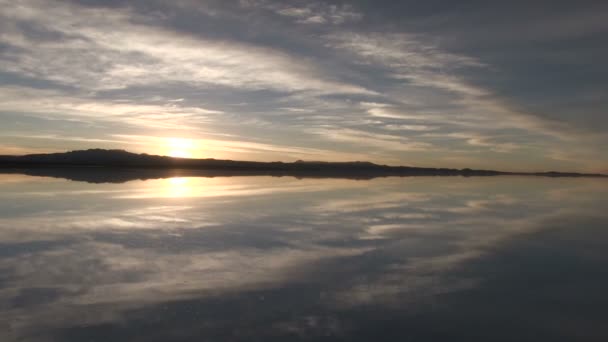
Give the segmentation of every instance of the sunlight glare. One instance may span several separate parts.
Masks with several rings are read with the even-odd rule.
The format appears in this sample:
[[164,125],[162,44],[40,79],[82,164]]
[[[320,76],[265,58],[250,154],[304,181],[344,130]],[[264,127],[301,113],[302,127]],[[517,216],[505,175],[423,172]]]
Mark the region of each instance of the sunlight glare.
[[176,198],[180,198],[189,197],[191,191],[191,187],[189,183],[189,179],[182,177],[174,177],[168,179],[167,186],[166,191],[167,189],[167,197]]
[[190,139],[180,138],[168,138],[167,141],[168,155],[172,157],[183,158],[192,158],[194,154],[193,151],[195,147],[194,141]]

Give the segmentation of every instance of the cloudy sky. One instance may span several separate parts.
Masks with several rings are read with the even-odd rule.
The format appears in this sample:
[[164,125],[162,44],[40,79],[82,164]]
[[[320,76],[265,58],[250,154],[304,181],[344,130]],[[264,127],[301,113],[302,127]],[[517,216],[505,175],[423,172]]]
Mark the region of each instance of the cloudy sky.
[[174,0],[105,0],[0,0],[0,154],[59,151],[97,147],[182,156],[261,160],[368,160],[381,163],[426,166],[608,172],[608,133],[608,65],[608,1],[372,1]]

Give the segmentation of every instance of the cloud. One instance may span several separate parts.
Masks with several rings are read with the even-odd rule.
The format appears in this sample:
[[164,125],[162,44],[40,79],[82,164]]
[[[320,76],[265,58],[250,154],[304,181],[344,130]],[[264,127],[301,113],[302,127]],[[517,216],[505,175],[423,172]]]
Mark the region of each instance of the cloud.
[[399,151],[425,151],[433,149],[433,144],[416,141],[411,141],[406,137],[396,135],[372,133],[359,130],[344,128],[346,129],[321,129],[311,130],[310,132],[321,136],[326,139],[342,142],[346,142],[375,148],[380,150]]
[[[2,199],[10,198],[45,204],[12,211],[0,220],[4,256],[0,260],[4,277],[0,300],[5,309],[0,313],[0,322],[12,322],[12,332],[22,337],[34,332],[47,333],[56,329],[104,324],[124,324],[130,313],[148,310],[158,314],[158,305],[165,310],[174,302],[189,303],[189,311],[212,300],[238,312],[242,303],[252,304],[250,299],[272,293],[273,305],[261,305],[255,316],[266,314],[265,308],[290,308],[293,317],[310,313],[311,304],[321,311],[347,310],[371,305],[386,309],[407,307],[409,312],[415,312],[435,296],[483,286],[477,275],[461,269],[489,259],[496,250],[520,238],[528,242],[530,234],[558,227],[566,220],[578,225],[581,217],[596,217],[600,223],[607,217],[598,201],[605,193],[602,181],[556,183],[552,180],[512,179],[506,187],[503,178],[480,179],[475,182],[428,178],[384,179],[369,182],[282,178],[198,178],[191,186],[202,196],[177,199],[146,197],[137,200],[115,197],[126,194],[163,193],[173,184],[166,180],[100,186],[29,177],[3,184]],[[37,289],[50,289],[43,300],[18,301]],[[290,289],[297,290],[303,301],[282,301],[281,293],[293,299]],[[529,211],[525,218],[518,214],[523,206]],[[241,302],[239,295],[244,293],[248,299]],[[205,327],[215,322],[212,316]]]
[[295,6],[285,3],[277,1],[251,0],[246,0],[240,2],[243,7],[248,8],[260,8],[269,10],[274,13],[281,16],[294,19],[298,24],[312,24],[310,25],[327,24],[339,25],[349,22],[355,22],[361,20],[363,15],[352,6],[347,4],[335,5],[322,2],[311,1],[302,6]]
[[[264,155],[268,155],[272,158],[277,155],[281,155],[292,160],[300,159],[311,160],[354,160],[359,159],[365,156],[364,154],[350,153],[337,153],[332,150],[317,149],[308,147],[288,145],[278,145],[264,142],[247,140],[246,138],[229,137],[222,139],[212,138],[213,135],[205,137],[205,134],[199,134],[199,138],[190,139],[193,145],[192,151],[203,151],[207,157],[217,155],[223,155],[227,153],[244,155],[246,159],[250,158],[256,160],[270,158]],[[158,136],[148,136],[136,135],[116,134],[112,137],[123,140],[132,141],[136,144],[140,144],[148,146],[157,146],[161,151],[166,143],[166,137]]]
[[[540,83],[532,82],[530,74],[510,73],[511,68],[532,59],[556,58],[565,63],[577,63],[578,44],[566,54],[528,46],[524,41],[506,53],[502,44],[510,33],[501,32],[504,22],[492,22],[487,31],[474,33],[462,24],[478,14],[441,12],[447,8],[437,8],[441,16],[421,19],[420,6],[413,5],[399,18],[388,8],[402,8],[403,4],[369,6],[364,3],[335,4],[322,1],[294,2],[247,0],[236,2],[201,2],[186,0],[164,4],[141,2],[117,3],[26,0],[18,2],[0,0],[0,71],[4,84],[0,90],[2,118],[6,128],[25,136],[67,136],[95,140],[107,140],[108,130],[118,134],[155,136],[162,132],[204,139],[212,134],[241,141],[263,143],[278,150],[226,146],[224,158],[291,159],[293,147],[315,150],[314,154],[300,154],[321,159],[366,159],[383,163],[403,163],[418,160],[431,166],[483,166],[489,159],[498,162],[508,159],[517,169],[547,167],[563,170],[606,170],[600,148],[607,138],[600,131],[602,91],[593,77],[583,86],[576,80],[550,85],[542,83],[548,74],[539,71]],[[542,22],[551,27],[563,17],[569,26],[552,35],[534,26],[526,16],[523,24],[540,40],[585,36],[601,31],[599,16],[588,10],[573,15],[552,13]],[[571,88],[584,89],[554,101],[538,102],[542,94]],[[498,86],[508,78],[522,78],[526,86],[512,87]],[[32,151],[46,148],[33,140],[20,139]],[[587,17],[593,23],[587,28],[574,28]],[[84,135],[66,131],[91,127]],[[580,75],[569,70],[559,79]],[[68,147],[55,139],[56,149]],[[497,39],[488,46],[483,37]],[[577,73],[593,67],[579,67]],[[4,140],[2,145],[15,145]],[[316,153],[329,153],[323,158]]]
[[138,127],[146,127],[156,129],[174,129],[189,130],[198,128],[193,125],[208,122],[211,117],[219,115],[222,111],[183,105],[179,102],[169,101],[163,104],[145,104],[140,101],[101,100],[88,97],[84,94],[74,95],[68,95],[61,91],[38,89],[22,87],[0,87],[0,111],[26,113],[36,115],[48,119],[66,119],[81,120],[93,122],[115,122],[120,120],[121,123]]
[[302,113],[311,113],[316,111],[314,109],[302,108],[287,107],[283,107],[278,109],[284,110],[289,112]]
[[420,125],[398,125],[388,124],[390,125],[385,125],[383,128],[387,130],[394,131],[430,131],[435,130],[438,128],[436,126]]
[[473,84],[466,76],[474,72],[479,73],[494,68],[473,57],[447,52],[436,44],[432,38],[424,34],[390,33],[343,33],[327,34],[327,46],[338,51],[349,53],[359,62],[375,68],[389,80],[399,81],[386,96],[386,102],[360,102],[361,106],[368,114],[384,123],[386,128],[397,131],[400,126],[410,139],[416,139],[421,142],[430,142],[423,137],[411,135],[412,131],[424,130],[428,127],[436,128],[434,133],[425,136],[436,141],[436,145],[446,145],[441,142],[459,136],[466,140],[467,145],[497,153],[515,154],[523,150],[530,151],[570,149],[580,141],[590,139],[603,140],[599,137],[562,122],[543,118],[510,108],[507,103],[492,91]]
[[[31,0],[14,5],[4,1],[2,10],[5,29],[0,39],[8,48],[8,52],[4,53],[3,71],[49,80],[65,85],[93,90],[105,90],[173,82],[181,82],[198,85],[213,85],[253,90],[268,89],[280,92],[307,91],[323,94],[373,94],[371,90],[327,78],[312,64],[286,52],[239,42],[216,40],[190,36],[148,25],[134,23],[137,15],[126,10],[90,9],[58,2],[51,5],[47,2]],[[41,39],[18,28],[24,25],[29,25],[61,37],[57,39]]]

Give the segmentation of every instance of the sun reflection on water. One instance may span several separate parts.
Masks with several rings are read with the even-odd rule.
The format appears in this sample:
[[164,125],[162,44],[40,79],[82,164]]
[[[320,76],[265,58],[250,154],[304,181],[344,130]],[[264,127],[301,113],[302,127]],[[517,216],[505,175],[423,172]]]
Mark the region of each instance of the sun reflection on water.
[[173,177],[175,178],[170,178],[166,180],[167,187],[166,189],[167,197],[178,198],[189,197],[192,192],[192,187],[190,183],[190,179],[185,177]]

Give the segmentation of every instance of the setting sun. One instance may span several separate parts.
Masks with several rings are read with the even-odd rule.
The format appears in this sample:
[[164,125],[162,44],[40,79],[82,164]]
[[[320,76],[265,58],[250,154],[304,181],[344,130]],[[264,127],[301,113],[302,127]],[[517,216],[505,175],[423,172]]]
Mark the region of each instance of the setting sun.
[[167,138],[167,151],[168,149],[167,155],[172,157],[185,158],[192,158],[194,155],[195,145],[194,141],[190,139],[180,138]]

